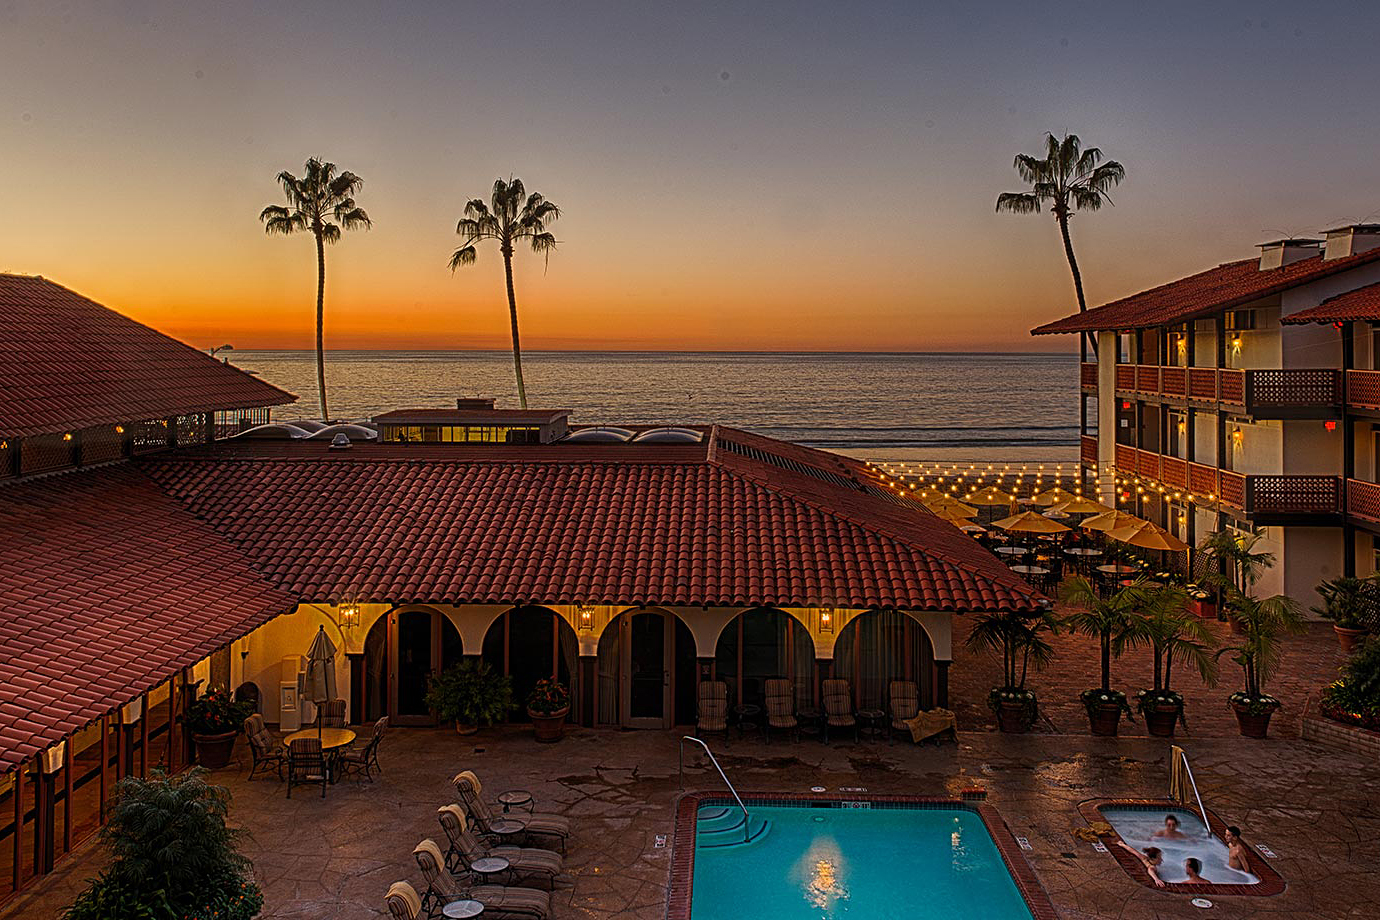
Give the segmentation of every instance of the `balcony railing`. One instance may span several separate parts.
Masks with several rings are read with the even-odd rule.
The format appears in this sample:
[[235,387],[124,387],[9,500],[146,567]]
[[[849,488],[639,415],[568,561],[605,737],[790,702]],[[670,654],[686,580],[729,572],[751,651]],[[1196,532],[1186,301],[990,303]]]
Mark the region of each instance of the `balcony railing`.
[[1341,479],[1336,476],[1292,475],[1254,475],[1246,478],[1248,486],[1245,510],[1254,515],[1339,515],[1342,510]]
[[1380,370],[1348,370],[1346,378],[1347,405],[1365,409],[1380,410]]
[[1098,458],[1098,437],[1085,435],[1080,437],[1080,459],[1084,464],[1096,466]]
[[[1340,370],[1327,368],[1253,369],[1163,367],[1152,365],[1117,365],[1116,370],[1116,389],[1123,392],[1242,406],[1253,415],[1272,417],[1333,414],[1342,402],[1342,374]],[[1380,372],[1354,372],[1350,374],[1374,373],[1377,377],[1364,381],[1365,391],[1375,408],[1380,409]]]
[[1080,364],[1080,386],[1085,389],[1097,390],[1098,386],[1098,367],[1096,363],[1089,363],[1085,362]]
[[1352,479],[1348,479],[1346,489],[1347,513],[1354,517],[1363,519],[1372,523],[1380,524],[1380,484]]

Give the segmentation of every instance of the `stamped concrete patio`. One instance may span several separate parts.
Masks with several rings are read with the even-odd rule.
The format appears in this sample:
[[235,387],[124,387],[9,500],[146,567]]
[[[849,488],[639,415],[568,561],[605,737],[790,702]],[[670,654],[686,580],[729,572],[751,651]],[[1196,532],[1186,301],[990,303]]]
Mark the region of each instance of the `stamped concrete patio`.
[[[455,799],[447,779],[460,768],[473,768],[487,781],[490,794],[505,788],[530,788],[540,807],[569,814],[576,830],[553,900],[556,918],[663,918],[670,842],[672,806],[678,793],[676,734],[577,729],[556,745],[538,745],[525,727],[512,725],[465,739],[448,730],[394,729],[381,753],[385,774],[374,785],[344,781],[324,797],[303,787],[288,802],[282,785],[273,778],[246,781],[243,761],[214,775],[234,792],[233,819],[253,834],[246,847],[267,897],[264,917],[353,920],[383,915],[382,895],[394,880],[421,881],[410,850],[424,836],[441,836],[435,808]],[[963,732],[957,745],[915,747],[907,743],[780,741],[769,746],[754,737],[717,745],[729,774],[743,790],[807,791],[813,785],[923,794],[953,794],[975,781],[986,786],[1014,834],[1030,838],[1032,862],[1063,917],[1168,918],[1199,914],[1182,895],[1153,891],[1128,878],[1111,858],[1072,836],[1078,802],[1098,796],[1158,796],[1166,789],[1168,744],[1143,738],[1102,739],[1067,735],[1008,736]],[[1188,744],[1208,807],[1246,829],[1248,841],[1267,845],[1279,858],[1272,863],[1289,883],[1286,893],[1274,898],[1215,898],[1209,917],[1369,918],[1380,895],[1380,810],[1367,790],[1380,780],[1380,766],[1299,741],[1216,738]],[[5,917],[54,918],[99,863],[98,848],[89,844],[44,884],[10,905]],[[690,754],[686,788],[716,789],[718,779]]]

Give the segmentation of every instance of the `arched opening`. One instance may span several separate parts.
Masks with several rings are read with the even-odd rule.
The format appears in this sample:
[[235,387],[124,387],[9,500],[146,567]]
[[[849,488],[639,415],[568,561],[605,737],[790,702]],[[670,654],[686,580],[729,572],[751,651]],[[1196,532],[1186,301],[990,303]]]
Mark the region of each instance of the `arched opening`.
[[387,714],[396,725],[435,725],[434,715],[426,708],[424,697],[430,675],[460,661],[463,654],[461,637],[451,621],[438,611],[418,607],[392,611],[375,622],[366,635],[363,659],[363,679],[364,699],[355,712],[363,712],[363,721],[371,722]]
[[635,728],[666,728],[695,722],[696,692],[696,649],[693,634],[680,618],[662,609],[627,610],[612,621],[600,636],[596,659],[598,724]]
[[893,681],[911,681],[917,684],[921,708],[929,709],[934,707],[935,673],[932,645],[923,627],[904,613],[893,610],[878,610],[864,613],[844,626],[835,642],[831,676],[850,681],[857,709],[889,710],[889,684]]
[[715,657],[715,678],[728,683],[731,705],[764,705],[764,681],[773,678],[786,678],[792,682],[798,707],[814,706],[817,696],[817,682],[814,645],[807,628],[792,616],[775,608],[756,608],[742,613],[727,625],[719,636]]
[[582,698],[578,686],[578,638],[573,628],[560,616],[548,608],[536,606],[522,606],[505,612],[490,625],[483,640],[482,656],[491,666],[512,678],[514,701],[518,705],[512,716],[513,721],[527,721],[525,702],[530,692],[540,679],[554,677],[569,688],[573,700],[569,722],[576,723],[580,720],[579,703]]

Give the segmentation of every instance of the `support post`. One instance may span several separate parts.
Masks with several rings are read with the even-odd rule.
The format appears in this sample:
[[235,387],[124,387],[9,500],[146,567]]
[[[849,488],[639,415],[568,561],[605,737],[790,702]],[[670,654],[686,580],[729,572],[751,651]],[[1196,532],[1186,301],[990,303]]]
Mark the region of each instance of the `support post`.
[[935,707],[948,709],[949,705],[949,689],[948,672],[952,661],[935,661]]
[[579,675],[579,723],[585,727],[594,727],[597,710],[597,655],[580,655],[577,660]]

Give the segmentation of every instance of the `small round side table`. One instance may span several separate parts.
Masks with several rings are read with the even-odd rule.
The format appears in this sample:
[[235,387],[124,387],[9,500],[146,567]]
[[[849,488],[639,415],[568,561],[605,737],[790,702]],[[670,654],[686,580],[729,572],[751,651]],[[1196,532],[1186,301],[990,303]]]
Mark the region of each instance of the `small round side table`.
[[441,910],[442,916],[455,920],[467,920],[480,916],[484,911],[484,906],[480,901],[469,899],[460,899],[444,905]]
[[533,802],[532,794],[525,790],[512,790],[501,793],[497,798],[502,807],[503,813],[509,813],[515,807],[526,807],[529,812],[532,810]]
[[510,861],[503,857],[486,857],[471,862],[470,867],[471,871],[481,876],[485,882],[490,882],[490,877],[506,871],[510,866]]

